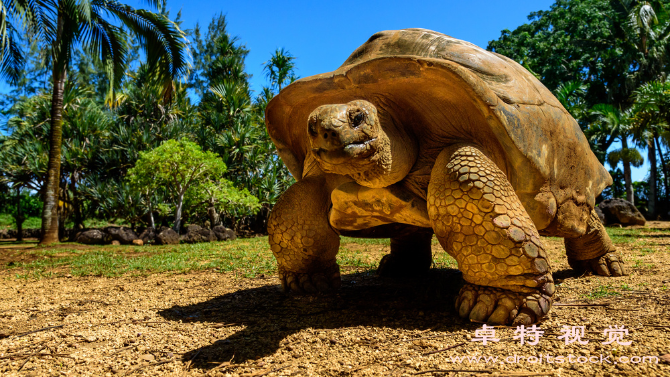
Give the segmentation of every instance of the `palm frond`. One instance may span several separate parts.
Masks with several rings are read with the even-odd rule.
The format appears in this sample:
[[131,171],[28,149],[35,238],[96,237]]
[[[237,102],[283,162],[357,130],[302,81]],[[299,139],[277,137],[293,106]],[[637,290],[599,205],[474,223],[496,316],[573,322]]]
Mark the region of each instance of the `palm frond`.
[[[173,22],[163,15],[140,9],[136,9],[113,0],[104,1],[104,8],[113,14],[131,30],[137,36],[140,43],[145,48],[147,59],[147,64],[154,69],[162,80],[164,85],[164,98],[169,99],[173,96],[172,80],[178,77],[186,75],[189,65],[187,60],[188,52],[187,42],[183,31]],[[100,2],[102,0],[94,0]]]
[[126,36],[122,29],[107,22],[94,8],[91,12],[91,17],[90,28],[85,36],[88,38],[83,38],[82,43],[87,51],[98,58],[102,61],[110,81],[108,95],[113,97],[116,89],[120,87],[125,73],[128,67],[128,45]]
[[607,156],[607,160],[611,167],[615,167],[619,162],[628,163],[635,167],[640,167],[644,163],[644,159],[638,150],[633,148],[621,148],[610,152]]
[[19,37],[16,31],[12,25],[8,23],[4,23],[4,29],[2,43],[0,47],[0,76],[12,85],[16,85],[21,76],[21,72],[25,62],[19,41]]

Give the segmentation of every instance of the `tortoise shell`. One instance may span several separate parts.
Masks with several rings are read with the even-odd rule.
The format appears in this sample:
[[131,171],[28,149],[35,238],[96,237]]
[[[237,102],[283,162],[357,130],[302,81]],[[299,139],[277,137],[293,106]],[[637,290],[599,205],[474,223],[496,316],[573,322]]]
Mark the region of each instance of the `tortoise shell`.
[[613,181],[609,174],[590,149],[588,142],[577,123],[548,89],[532,74],[511,59],[483,49],[473,44],[425,29],[406,29],[376,33],[361,46],[335,71],[300,79],[285,88],[271,100],[266,109],[266,126],[280,156],[296,179],[302,179],[306,159],[311,152],[307,126],[308,115],[318,106],[364,99],[389,112],[418,139],[420,155],[412,171],[429,173],[440,150],[450,144],[467,142],[481,146],[507,176],[514,189],[534,221],[544,216],[539,213],[553,210],[544,208],[547,202],[537,201],[536,196],[542,192],[551,191],[558,205],[568,200],[594,207],[596,196]]

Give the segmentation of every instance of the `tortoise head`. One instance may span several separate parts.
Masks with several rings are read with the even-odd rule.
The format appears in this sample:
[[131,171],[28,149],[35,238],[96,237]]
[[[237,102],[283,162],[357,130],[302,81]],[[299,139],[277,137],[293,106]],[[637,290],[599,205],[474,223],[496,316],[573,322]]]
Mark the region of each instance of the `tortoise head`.
[[331,104],[319,106],[308,117],[308,131],[312,153],[324,172],[350,176],[361,185],[369,187],[385,187],[399,181],[405,177],[413,165],[417,155],[416,143],[404,131],[397,127],[389,113],[378,110],[376,106],[366,100],[357,100],[342,104]]

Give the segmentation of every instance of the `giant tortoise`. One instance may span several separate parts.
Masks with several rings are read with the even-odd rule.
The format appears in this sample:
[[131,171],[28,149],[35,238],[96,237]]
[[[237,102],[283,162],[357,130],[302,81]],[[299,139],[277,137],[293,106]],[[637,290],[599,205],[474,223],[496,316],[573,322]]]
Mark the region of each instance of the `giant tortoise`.
[[297,181],[277,201],[268,221],[269,241],[284,289],[300,293],[328,291],[341,285],[336,257],[340,235],[359,237],[390,237],[392,251],[381,260],[378,273],[383,276],[424,275],[431,266],[431,239],[434,232],[444,250],[455,258],[466,282],[455,303],[460,316],[491,323],[532,324],[549,312],[555,290],[550,265],[539,234],[564,238],[569,263],[575,269],[619,277],[626,271],[594,210],[595,199],[613,180],[593,153],[579,126],[561,104],[532,74],[511,59],[448,36],[422,28],[379,32],[357,49],[338,70],[297,80],[272,99],[266,109],[267,130],[282,159]]

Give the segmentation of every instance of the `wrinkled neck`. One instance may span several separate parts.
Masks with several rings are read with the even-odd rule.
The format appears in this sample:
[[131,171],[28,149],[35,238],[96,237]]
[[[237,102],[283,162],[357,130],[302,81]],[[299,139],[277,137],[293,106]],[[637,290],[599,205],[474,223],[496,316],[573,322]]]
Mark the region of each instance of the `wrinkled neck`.
[[380,111],[380,122],[382,130],[379,135],[380,141],[384,146],[375,157],[374,163],[374,167],[363,172],[351,175],[356,182],[363,186],[374,188],[386,187],[396,183],[405,178],[413,166],[417,158],[418,152],[418,147],[416,139],[405,131],[401,124],[399,124],[388,114],[383,115]]

